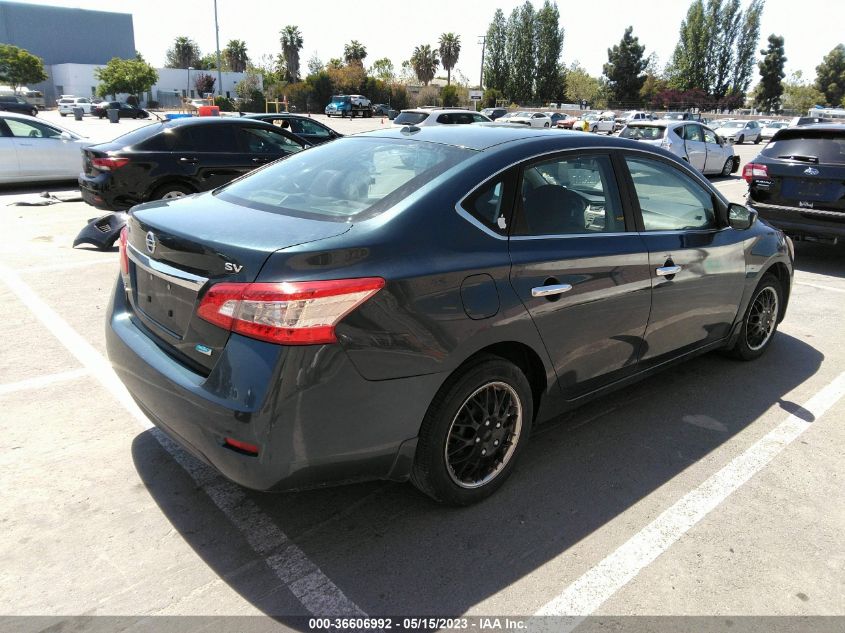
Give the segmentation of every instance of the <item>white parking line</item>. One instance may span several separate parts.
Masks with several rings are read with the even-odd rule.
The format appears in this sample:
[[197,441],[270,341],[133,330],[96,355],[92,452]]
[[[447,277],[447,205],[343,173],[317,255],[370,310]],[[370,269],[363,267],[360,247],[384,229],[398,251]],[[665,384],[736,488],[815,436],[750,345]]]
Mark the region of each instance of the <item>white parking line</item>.
[[[244,489],[226,480],[210,468],[196,461],[161,432],[155,428],[152,433],[162,446],[206,493],[212,501],[241,532],[252,548],[307,610],[314,615],[331,615],[365,617],[365,613],[340,590],[273,522],[247,495]],[[108,361],[27,285],[14,270],[0,263],[0,277],[19,299],[56,337],[79,361],[123,406],[130,415],[146,430],[155,427],[140,410],[112,369]]]
[[816,422],[845,395],[845,372],[843,372],[802,406],[814,422],[809,422],[792,414],[778,426],[677,502],[625,543],[567,587],[564,591],[544,605],[535,615],[569,616],[565,623],[555,622],[555,632],[570,631],[591,614],[735,491],[766,466],[783,450]]
[[38,266],[20,269],[18,273],[25,274],[40,273],[56,271],[61,271],[88,267],[97,265],[108,264],[114,266],[116,272],[118,267],[117,254],[115,253],[113,257],[105,258],[92,259],[84,261],[61,263]]
[[845,293],[845,289],[837,288],[832,287],[823,285],[810,283],[806,282],[795,282],[796,285],[806,286],[822,290],[838,293]]
[[84,376],[88,375],[89,371],[87,368],[73,370],[52,374],[39,376],[24,380],[0,385],[0,395],[3,395],[25,390],[37,389],[60,382],[72,380]]

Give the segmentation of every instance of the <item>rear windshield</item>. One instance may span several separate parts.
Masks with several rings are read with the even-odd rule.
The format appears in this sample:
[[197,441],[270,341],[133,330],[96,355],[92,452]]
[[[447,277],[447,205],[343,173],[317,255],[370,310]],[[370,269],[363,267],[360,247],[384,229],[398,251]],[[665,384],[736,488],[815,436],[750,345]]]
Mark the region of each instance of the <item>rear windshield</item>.
[[778,137],[767,145],[761,153],[765,157],[787,159],[794,158],[808,162],[816,162],[824,164],[845,164],[845,131],[838,133],[827,131],[820,131],[790,129],[778,132]]
[[415,112],[402,112],[394,118],[394,123],[405,125],[414,125],[419,123],[426,119],[429,115],[429,113]]
[[159,123],[152,123],[152,124],[141,127],[115,138],[111,143],[118,144],[123,147],[135,146],[150,138],[154,134],[163,130],[165,125]]
[[344,138],[312,148],[269,166],[220,189],[215,193],[223,200],[251,208],[279,214],[336,221],[372,217],[390,208],[436,177],[475,154],[472,150],[418,141],[370,138]]
[[620,134],[620,138],[625,138],[639,140],[658,140],[663,138],[666,128],[662,126],[627,126]]

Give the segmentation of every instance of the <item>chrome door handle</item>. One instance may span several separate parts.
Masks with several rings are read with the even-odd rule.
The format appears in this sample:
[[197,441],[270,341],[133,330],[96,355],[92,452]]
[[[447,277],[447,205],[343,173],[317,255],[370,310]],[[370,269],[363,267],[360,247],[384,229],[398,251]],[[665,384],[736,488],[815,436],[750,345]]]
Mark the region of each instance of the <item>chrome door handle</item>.
[[682,270],[682,266],[676,265],[672,265],[670,266],[666,266],[660,267],[656,269],[656,274],[659,276],[672,276],[678,273]]
[[568,284],[557,284],[553,285],[548,285],[532,288],[531,293],[533,297],[545,297],[562,294],[571,290],[572,286]]

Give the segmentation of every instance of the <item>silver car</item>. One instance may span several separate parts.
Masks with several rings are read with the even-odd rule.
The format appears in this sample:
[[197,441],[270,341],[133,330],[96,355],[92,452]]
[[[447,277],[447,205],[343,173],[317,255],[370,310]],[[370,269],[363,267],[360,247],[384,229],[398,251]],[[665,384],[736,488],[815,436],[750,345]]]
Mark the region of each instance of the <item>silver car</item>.
[[757,121],[749,120],[727,120],[729,121],[719,122],[719,126],[715,128],[716,133],[730,142],[741,144],[747,141],[757,144],[762,140],[761,131],[761,127]]
[[664,148],[685,160],[704,174],[728,176],[739,169],[739,157],[735,155],[733,147],[708,127],[694,121],[658,120],[660,121],[637,121],[629,123],[620,133],[620,138],[628,138]]

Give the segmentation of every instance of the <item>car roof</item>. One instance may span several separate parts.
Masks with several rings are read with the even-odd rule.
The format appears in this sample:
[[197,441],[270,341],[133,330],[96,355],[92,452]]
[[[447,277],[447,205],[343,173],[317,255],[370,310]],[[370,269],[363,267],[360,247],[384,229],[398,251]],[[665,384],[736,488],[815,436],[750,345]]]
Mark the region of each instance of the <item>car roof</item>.
[[390,128],[357,134],[350,138],[359,138],[363,137],[378,138],[412,139],[483,151],[498,145],[520,141],[541,140],[558,140],[562,149],[577,147],[609,144],[622,147],[640,147],[637,142],[618,138],[542,128],[533,128],[526,126],[492,122],[484,122],[465,125],[424,126],[418,127],[410,126]]

